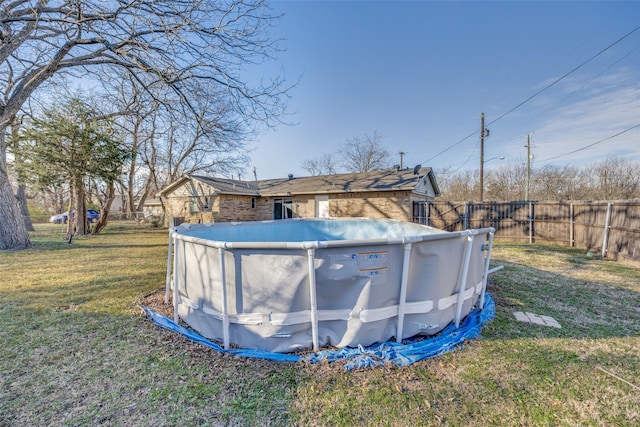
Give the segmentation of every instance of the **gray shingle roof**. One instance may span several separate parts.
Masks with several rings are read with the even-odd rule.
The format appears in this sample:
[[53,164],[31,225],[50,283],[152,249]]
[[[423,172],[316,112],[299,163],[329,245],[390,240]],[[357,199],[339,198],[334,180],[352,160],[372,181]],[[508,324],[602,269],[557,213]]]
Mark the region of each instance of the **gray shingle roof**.
[[256,182],[229,179],[214,177],[209,177],[197,175],[188,175],[193,179],[198,180],[216,189],[218,193],[231,194],[236,194],[258,196],[260,195],[258,186]]
[[315,194],[348,193],[386,191],[413,191],[426,174],[436,193],[439,193],[433,172],[430,167],[421,167],[415,174],[414,169],[386,169],[363,173],[353,173],[263,180],[257,181],[245,181],[197,175],[189,175],[184,177],[164,188],[160,193],[165,195],[181,185],[189,179],[199,181],[216,189],[215,193],[258,196],[287,196],[299,194]]
[[421,168],[417,175],[410,169],[397,170],[393,169],[388,169],[362,173],[354,173],[304,177],[300,177],[266,180],[256,182],[262,196],[267,196],[303,194],[322,194],[339,193],[385,191],[414,190],[421,177],[430,172],[431,168]]

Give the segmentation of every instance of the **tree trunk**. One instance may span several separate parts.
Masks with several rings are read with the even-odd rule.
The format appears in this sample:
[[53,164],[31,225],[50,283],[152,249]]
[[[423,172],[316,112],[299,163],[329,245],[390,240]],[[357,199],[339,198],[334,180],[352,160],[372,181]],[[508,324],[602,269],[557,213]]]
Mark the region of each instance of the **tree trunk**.
[[17,201],[19,205],[20,212],[24,222],[25,228],[29,231],[35,231],[30,216],[28,209],[26,193],[25,188],[27,187],[23,183],[19,183],[16,196]]
[[101,199],[101,209],[100,216],[92,231],[92,234],[96,235],[100,233],[100,231],[106,227],[108,221],[108,217],[112,202],[115,198],[115,187],[113,182],[109,182],[108,193],[103,203]]
[[146,180],[143,192],[142,193],[135,208],[136,212],[144,212],[144,205],[147,199],[152,192],[152,187],[154,179],[150,172]]
[[73,219],[75,223],[76,234],[80,235],[84,235],[88,234],[88,225],[86,203],[86,198],[83,180],[82,178],[76,178],[76,184],[75,211],[75,215]]
[[23,175],[20,171],[21,167],[23,160],[20,153],[21,151],[19,147],[19,127],[20,125],[18,121],[14,119],[11,125],[11,139],[13,140],[14,148],[13,152],[17,173],[17,191],[16,196],[22,217],[24,221],[26,229],[29,231],[35,231],[29,214],[26,193],[26,188]]
[[134,197],[133,190],[131,186],[129,186],[126,192],[126,213],[128,218],[131,219],[135,219],[135,202]]
[[24,249],[31,246],[31,242],[9,180],[6,161],[5,129],[0,127],[0,227],[0,250],[13,249]]
[[75,234],[75,221],[73,221],[72,213],[75,206],[75,181],[73,178],[70,182],[69,191],[69,201],[67,217],[67,238],[70,244],[72,236]]

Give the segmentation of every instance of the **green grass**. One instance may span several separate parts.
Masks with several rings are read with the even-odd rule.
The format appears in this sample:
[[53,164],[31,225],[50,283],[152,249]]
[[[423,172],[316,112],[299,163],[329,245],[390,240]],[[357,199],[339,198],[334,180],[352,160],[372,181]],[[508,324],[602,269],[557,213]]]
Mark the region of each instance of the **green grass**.
[[[211,351],[152,325],[137,307],[147,294],[164,287],[167,231],[117,223],[108,227],[103,235],[77,238],[67,245],[62,227],[48,224],[36,225],[33,249],[0,254],[0,426],[98,425],[129,426],[168,425],[386,425],[390,426],[423,425],[568,425],[640,425],[640,271],[578,250],[551,246],[495,244],[492,264],[506,266],[492,275],[489,290],[497,303],[496,318],[483,328],[483,337],[445,355],[403,368],[388,367],[345,372],[342,364],[305,365],[236,358]],[[563,327],[559,329],[525,324],[514,320],[512,311],[524,311],[553,316]]]

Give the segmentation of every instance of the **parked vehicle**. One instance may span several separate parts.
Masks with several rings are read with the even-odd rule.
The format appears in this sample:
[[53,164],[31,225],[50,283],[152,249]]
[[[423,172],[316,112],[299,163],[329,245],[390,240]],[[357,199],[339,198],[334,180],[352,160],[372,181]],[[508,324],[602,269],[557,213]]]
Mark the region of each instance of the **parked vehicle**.
[[95,223],[98,221],[100,214],[100,213],[92,209],[88,209],[87,212],[87,217],[90,223]]
[[[54,215],[49,218],[48,222],[58,224],[67,223],[68,217],[68,211],[63,213]],[[87,209],[87,215],[88,221],[92,223],[96,223],[100,215],[98,211],[91,209]]]

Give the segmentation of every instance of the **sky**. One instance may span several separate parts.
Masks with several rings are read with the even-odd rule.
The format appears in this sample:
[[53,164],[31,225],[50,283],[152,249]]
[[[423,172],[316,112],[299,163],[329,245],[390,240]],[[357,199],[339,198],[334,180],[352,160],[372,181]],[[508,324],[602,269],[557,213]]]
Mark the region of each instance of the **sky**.
[[527,156],[527,134],[531,134],[532,168],[550,165],[582,167],[615,155],[634,161],[640,160],[640,1],[323,1],[272,1],[267,2],[274,14],[283,14],[272,32],[283,50],[272,63],[260,65],[260,77],[281,74],[296,85],[290,92],[288,124],[262,130],[250,144],[252,161],[242,178],[252,180],[254,167],[259,179],[309,175],[302,166],[304,161],[318,158],[325,153],[335,153],[347,140],[379,132],[382,146],[392,154],[392,163],[400,164],[400,151],[404,167],[428,166],[444,173],[480,168],[480,117],[483,112],[489,133],[484,145],[485,170],[507,164],[525,164]]

